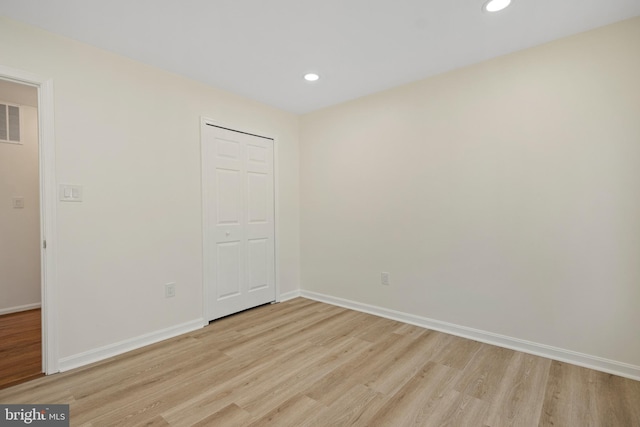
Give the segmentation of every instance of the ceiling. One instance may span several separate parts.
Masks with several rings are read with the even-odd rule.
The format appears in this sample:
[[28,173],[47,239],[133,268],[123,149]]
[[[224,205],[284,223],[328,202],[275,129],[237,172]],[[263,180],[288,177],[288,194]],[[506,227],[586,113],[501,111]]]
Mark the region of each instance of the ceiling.
[[[640,15],[640,0],[514,0],[508,9],[492,14],[481,11],[484,0],[266,0],[0,0],[0,14],[140,61],[295,113],[305,113],[406,83],[604,25]],[[305,82],[301,77],[308,71],[318,72],[322,78],[316,83]]]

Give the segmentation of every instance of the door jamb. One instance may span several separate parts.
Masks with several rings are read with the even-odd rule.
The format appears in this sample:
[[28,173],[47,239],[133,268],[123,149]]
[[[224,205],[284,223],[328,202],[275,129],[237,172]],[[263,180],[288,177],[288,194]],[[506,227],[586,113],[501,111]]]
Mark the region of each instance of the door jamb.
[[53,80],[44,78],[28,72],[0,65],[0,79],[11,81],[17,83],[36,87],[38,91],[38,129],[39,151],[40,193],[41,261],[42,352],[42,368],[45,374],[49,375],[59,371],[57,314],[56,293],[56,256],[57,250],[56,207],[56,194],[54,117]]

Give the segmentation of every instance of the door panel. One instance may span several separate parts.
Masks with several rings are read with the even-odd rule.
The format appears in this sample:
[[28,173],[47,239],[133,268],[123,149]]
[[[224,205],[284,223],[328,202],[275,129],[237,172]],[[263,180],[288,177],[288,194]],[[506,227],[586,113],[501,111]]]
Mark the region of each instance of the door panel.
[[203,174],[203,192],[205,271],[205,283],[207,299],[208,321],[275,300],[274,194],[273,140],[209,125],[203,124],[202,132]]
[[216,204],[217,212],[217,225],[230,224],[240,225],[241,211],[240,213],[241,205],[241,176],[240,171],[229,170],[225,169],[216,169],[217,181],[217,191],[218,203]]
[[248,145],[247,150],[247,157],[248,161],[257,164],[262,164],[268,167],[268,150],[263,147],[255,145]]
[[216,138],[218,142],[217,143],[217,152],[219,157],[238,160],[240,157],[240,144],[236,141],[232,141],[221,138]]
[[248,223],[252,224],[261,223],[266,223],[268,220],[268,210],[267,197],[269,193],[268,188],[268,182],[269,178],[267,174],[249,172],[247,175],[247,182],[248,190],[247,194],[248,204]]
[[217,294],[217,299],[221,300],[232,296],[236,296],[240,295],[242,291],[241,282],[241,250],[239,241],[233,242],[225,242],[217,244],[217,267],[216,282],[218,283]]
[[268,247],[269,243],[268,239],[253,239],[248,241],[248,255],[249,292],[260,290],[269,286],[269,270],[268,266],[269,262],[269,258]]

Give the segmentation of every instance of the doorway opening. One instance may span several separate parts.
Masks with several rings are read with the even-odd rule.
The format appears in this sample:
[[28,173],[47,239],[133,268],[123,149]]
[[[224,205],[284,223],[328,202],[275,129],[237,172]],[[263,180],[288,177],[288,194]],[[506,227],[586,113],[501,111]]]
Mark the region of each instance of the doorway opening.
[[0,236],[0,310],[0,352],[3,356],[0,361],[0,387],[7,386],[34,378],[42,374],[41,303],[41,237],[38,124],[38,91],[36,87],[0,79]]
[[55,150],[53,134],[53,82],[36,75],[0,65],[0,297],[0,340],[6,348],[0,348],[3,364],[0,368],[0,389],[42,375],[58,372],[57,335],[55,309],[55,246]]

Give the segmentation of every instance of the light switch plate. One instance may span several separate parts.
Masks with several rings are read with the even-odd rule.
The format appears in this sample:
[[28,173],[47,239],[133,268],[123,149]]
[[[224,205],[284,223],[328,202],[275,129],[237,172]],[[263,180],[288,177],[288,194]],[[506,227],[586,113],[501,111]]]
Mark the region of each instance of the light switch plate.
[[83,188],[79,185],[61,184],[59,187],[59,197],[60,201],[71,202],[81,202],[83,199]]
[[12,198],[12,207],[15,209],[23,209],[24,207],[24,198],[20,197],[14,197],[16,198]]

